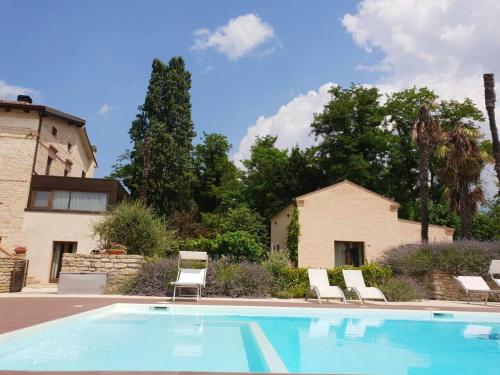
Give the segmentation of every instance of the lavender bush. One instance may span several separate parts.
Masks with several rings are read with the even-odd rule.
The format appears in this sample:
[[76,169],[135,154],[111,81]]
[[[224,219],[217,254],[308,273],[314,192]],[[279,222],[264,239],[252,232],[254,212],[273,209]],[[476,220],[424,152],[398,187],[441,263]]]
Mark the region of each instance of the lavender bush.
[[[235,297],[264,297],[270,295],[271,285],[271,277],[268,271],[258,264],[244,261],[242,262],[231,262],[227,259],[222,259],[209,262],[206,285],[202,292],[204,296]],[[131,295],[162,296],[171,295],[174,290],[170,283],[175,280],[177,276],[177,258],[164,258],[144,265],[144,266],[135,278],[127,285],[122,292]]]
[[437,243],[404,245],[387,250],[380,259],[380,263],[384,265],[390,266],[396,275],[421,276],[429,272],[436,271],[446,272],[453,275],[479,275],[483,276],[487,274],[489,265],[492,259],[500,259],[500,241],[456,241],[449,243]]

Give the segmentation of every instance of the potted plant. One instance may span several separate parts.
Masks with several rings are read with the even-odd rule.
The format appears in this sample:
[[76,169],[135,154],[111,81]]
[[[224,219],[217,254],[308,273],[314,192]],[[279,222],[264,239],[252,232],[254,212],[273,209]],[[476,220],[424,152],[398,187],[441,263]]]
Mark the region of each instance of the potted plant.
[[17,246],[14,250],[16,255],[22,255],[26,254],[27,250],[27,247],[21,246]]
[[127,249],[128,248],[124,245],[118,242],[110,242],[109,248],[107,251],[108,254],[113,255],[122,255],[126,253]]

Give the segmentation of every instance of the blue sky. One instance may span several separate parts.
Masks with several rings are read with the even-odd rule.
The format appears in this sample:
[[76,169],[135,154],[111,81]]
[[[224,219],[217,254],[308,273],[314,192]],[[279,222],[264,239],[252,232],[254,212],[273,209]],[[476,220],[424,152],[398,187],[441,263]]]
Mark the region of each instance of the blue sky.
[[[337,1],[292,2],[288,1],[150,1],[144,2],[106,1],[4,1],[2,16],[0,38],[4,58],[0,58],[0,79],[12,85],[30,88],[37,91],[37,101],[86,118],[88,131],[92,141],[98,146],[99,176],[106,175],[119,154],[129,146],[127,130],[139,104],[143,101],[149,77],[152,59],[158,57],[165,61],[176,55],[183,56],[192,75],[192,94],[193,116],[197,132],[219,132],[227,135],[235,147],[258,116],[271,114],[294,96],[312,89],[332,80],[345,84],[365,78],[353,69],[357,62],[363,59],[362,52],[353,42],[339,21],[342,15],[355,9],[355,1]],[[214,50],[195,51],[190,49],[195,43],[194,31],[203,28],[215,29],[226,24],[230,19],[247,14],[255,14],[272,27],[275,37],[253,53],[234,61]],[[106,114],[97,114],[105,103],[110,109]]]
[[[85,118],[90,138],[98,147],[99,176],[107,175],[117,158],[129,145],[127,132],[138,105],[143,103],[149,77],[152,59],[156,57],[166,61],[173,56],[182,55],[192,75],[192,95],[193,117],[198,137],[204,132],[219,132],[227,135],[239,157],[245,157],[256,134],[277,134],[281,140],[280,146],[307,145],[313,142],[308,133],[308,126],[313,112],[317,112],[328,99],[327,88],[332,84],[348,85],[352,82],[377,85],[384,93],[415,85],[429,85],[446,97],[471,97],[480,102],[482,89],[481,72],[498,68],[500,49],[496,23],[500,16],[500,5],[494,0],[484,0],[484,8],[464,0],[444,0],[428,1],[390,0],[228,1],[3,1],[0,14],[0,96],[7,97],[20,93],[30,93],[36,101]],[[251,31],[245,28],[245,21],[250,21]]]

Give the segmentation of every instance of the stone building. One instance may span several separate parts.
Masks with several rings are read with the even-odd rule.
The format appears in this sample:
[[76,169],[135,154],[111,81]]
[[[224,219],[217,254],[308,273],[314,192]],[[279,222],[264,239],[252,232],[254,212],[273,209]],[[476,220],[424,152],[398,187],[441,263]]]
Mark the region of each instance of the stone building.
[[[294,204],[288,206],[271,218],[271,244],[273,251],[285,249],[288,228],[294,208],[297,207],[298,212],[300,232],[298,248],[298,266],[303,267],[316,267],[331,268],[336,266],[349,265],[358,266],[378,258],[388,248],[397,245],[420,242],[421,223],[398,218],[398,203],[346,180],[319,190],[297,197]],[[429,241],[453,241],[453,228],[429,225]]]
[[0,256],[7,256],[13,254],[16,247],[28,247],[26,258],[30,261],[28,274],[32,280],[41,282],[56,281],[60,270],[62,254],[66,252],[79,252],[88,253],[97,246],[90,233],[90,224],[110,205],[126,197],[127,193],[118,181],[92,178],[96,164],[96,148],[90,143],[85,127],[85,120],[81,118],[44,105],[33,104],[30,97],[19,96],[17,101],[0,100],[0,249]]

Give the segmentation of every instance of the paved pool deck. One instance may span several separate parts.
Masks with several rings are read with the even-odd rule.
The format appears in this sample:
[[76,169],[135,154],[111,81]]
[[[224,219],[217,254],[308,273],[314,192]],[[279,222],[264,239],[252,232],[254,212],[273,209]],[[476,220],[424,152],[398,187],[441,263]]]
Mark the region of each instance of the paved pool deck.
[[[315,300],[292,299],[288,300],[270,299],[216,298],[203,298],[198,302],[191,300],[179,300],[174,302],[168,297],[149,297],[115,296],[75,295],[33,294],[20,293],[16,294],[0,294],[0,334],[52,320],[116,303],[163,304],[197,304],[201,306],[206,305],[275,306],[309,308],[342,309],[346,308],[369,309],[390,309],[452,311],[491,312],[500,313],[500,302],[491,302],[486,305],[482,302],[476,301],[469,303],[458,301],[444,301],[428,300],[409,302],[391,302],[386,305],[378,302],[366,303],[362,305],[358,302],[354,301],[348,303],[330,302],[324,302],[320,304]],[[106,375],[125,374],[129,375],[144,374],[148,372],[40,372],[0,371],[1,375],[49,374],[54,375],[95,375],[99,374]],[[181,374],[185,375],[202,373],[188,372],[149,372],[149,374]]]

